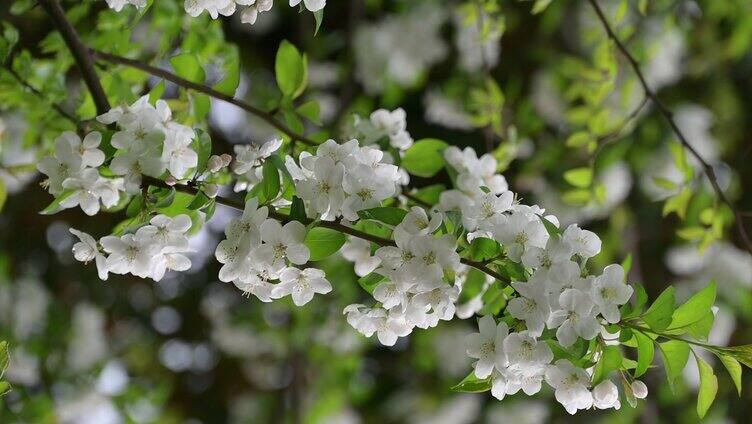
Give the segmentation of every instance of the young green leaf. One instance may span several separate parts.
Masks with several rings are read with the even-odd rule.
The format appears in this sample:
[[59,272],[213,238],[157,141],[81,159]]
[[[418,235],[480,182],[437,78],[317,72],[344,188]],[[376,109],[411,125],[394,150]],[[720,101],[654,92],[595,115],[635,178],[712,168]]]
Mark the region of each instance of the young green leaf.
[[716,295],[716,283],[712,282],[702,290],[695,294],[673,312],[672,319],[667,331],[675,330],[679,330],[679,334],[683,333],[690,326],[706,318],[706,314],[711,311]]
[[443,150],[448,146],[446,142],[436,139],[420,139],[406,151],[402,161],[402,166],[411,174],[421,177],[431,177],[437,174],[444,166]]
[[718,353],[716,353],[719,358],[724,365],[732,379],[737,389],[739,395],[741,395],[742,389],[742,369],[740,364],[737,360],[730,356]]
[[224,76],[219,83],[214,86],[214,89],[230,96],[234,96],[240,81],[240,61],[237,46],[230,45],[224,59],[224,63],[222,65],[222,69],[224,72]]
[[642,317],[643,321],[654,331],[662,331],[670,325],[675,304],[674,287],[670,286],[663,291],[655,301],[648,309]]
[[662,355],[667,379],[671,390],[674,391],[674,383],[676,379],[681,373],[686,365],[689,357],[690,349],[689,344],[683,341],[677,340],[669,340],[669,341],[657,344]]
[[372,272],[358,279],[358,282],[361,287],[371,295],[375,289],[385,278],[385,277],[379,274]]
[[280,45],[276,55],[275,70],[277,83],[281,91],[286,97],[295,98],[299,96],[304,90],[307,83],[307,60],[305,55],[301,55],[297,48],[285,39]]
[[500,245],[497,241],[483,237],[479,237],[472,240],[470,247],[470,256],[473,260],[480,261],[489,260],[498,257],[501,251]]
[[704,417],[712,404],[717,394],[718,386],[717,377],[714,375],[712,367],[704,360],[700,356],[695,353],[694,355],[697,363],[700,379],[700,383],[697,401],[697,413],[700,418],[704,418]]
[[187,53],[170,58],[170,62],[177,75],[190,81],[198,83],[203,83],[205,79],[205,73],[197,56]]
[[653,339],[641,332],[635,331],[634,333],[637,343],[638,356],[637,367],[634,372],[634,377],[637,378],[644,374],[651,365],[653,361],[655,348]]
[[592,385],[595,386],[604,380],[607,379],[612,372],[621,368],[623,360],[623,356],[619,347],[620,346],[604,346],[602,354],[595,367],[592,379]]
[[358,214],[362,219],[369,219],[378,221],[395,226],[401,223],[407,213],[404,209],[393,207],[378,207],[359,211]]
[[592,182],[593,176],[593,172],[591,168],[587,167],[582,167],[580,168],[572,169],[565,172],[563,176],[565,180],[570,184],[576,187],[581,188],[586,188],[590,186]]
[[310,261],[319,261],[337,252],[342,246],[345,243],[346,239],[344,234],[331,229],[320,227],[315,227],[308,231],[305,240],[305,245],[310,249]]
[[56,213],[62,210],[61,202],[62,202],[66,199],[77,192],[74,188],[66,190],[53,200],[46,208],[39,212],[42,215],[51,215]]
[[474,371],[467,376],[459,383],[450,389],[455,392],[474,393],[479,393],[489,391],[491,388],[491,382],[490,378],[480,379],[476,377]]

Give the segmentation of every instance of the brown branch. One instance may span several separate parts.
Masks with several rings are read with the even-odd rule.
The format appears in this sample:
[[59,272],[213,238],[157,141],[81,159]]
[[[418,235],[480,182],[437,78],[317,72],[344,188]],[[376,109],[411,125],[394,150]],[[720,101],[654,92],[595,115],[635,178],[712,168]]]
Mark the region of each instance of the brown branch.
[[713,168],[688,141],[674,120],[672,113],[661,101],[655,92],[649,86],[641,70],[638,62],[616,35],[596,0],[588,0],[602,24],[609,38],[614,42],[618,49],[630,64],[636,75],[647,97],[651,99],[660,113],[665,119],[682,144],[695,158],[700,164],[719,200],[730,208],[734,215],[736,226],[742,240],[747,250],[752,254],[752,243],[746,231],[741,215],[724,193],[718,182]]
[[91,55],[96,59],[131,67],[164,79],[184,88],[200,92],[209,96],[232,104],[260,118],[279,130],[294,140],[298,140],[308,145],[315,146],[319,144],[313,140],[297,133],[278,120],[271,114],[232,96],[220,92],[208,86],[190,81],[163,69],[157,68],[135,60],[95,50],[90,50]]
[[39,3],[49,15],[71,53],[77,66],[88,89],[91,94],[98,113],[100,115],[110,111],[110,105],[99,79],[94,68],[86,46],[82,42],[75,29],[68,20],[58,0],[39,0]]
[[[361,231],[343,224],[339,221],[315,221],[308,218],[302,218],[298,220],[305,225],[309,225],[313,224],[318,227],[328,228],[337,231],[365,240],[372,242],[380,246],[397,246],[393,240],[381,237]],[[178,191],[195,195],[199,190],[194,184],[169,186],[163,181],[152,177],[142,176],[142,183],[146,186],[151,186],[169,189],[173,188]],[[491,269],[486,263],[471,260],[465,258],[461,258],[461,263],[477,269],[482,272],[493,277],[501,282],[505,284],[511,283],[510,279]],[[245,208],[244,202],[219,196],[213,199],[219,204],[241,211]],[[268,216],[283,223],[289,222],[293,220],[290,216],[276,211],[270,207]]]

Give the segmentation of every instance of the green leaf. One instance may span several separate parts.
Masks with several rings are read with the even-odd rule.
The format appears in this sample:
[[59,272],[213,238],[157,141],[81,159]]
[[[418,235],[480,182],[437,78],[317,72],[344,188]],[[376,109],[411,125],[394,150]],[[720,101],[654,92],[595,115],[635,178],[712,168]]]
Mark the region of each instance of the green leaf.
[[322,124],[320,117],[320,106],[318,102],[314,100],[311,100],[304,103],[296,108],[296,112],[310,121],[318,125]]
[[567,147],[576,148],[582,147],[586,146],[595,141],[591,135],[588,132],[583,131],[574,133],[568,137],[565,143]]
[[19,34],[16,28],[6,22],[3,22],[3,30],[2,37],[0,37],[0,62],[5,62],[14,47],[17,43],[19,39]]
[[151,89],[149,93],[149,103],[154,104],[157,100],[161,99],[166,87],[165,80],[163,79]]
[[375,289],[386,277],[376,273],[372,272],[358,279],[358,282],[361,287],[371,295]]
[[674,190],[679,186],[674,182],[665,178],[654,176],[653,178],[653,182],[659,187],[668,190]]
[[441,140],[428,138],[419,140],[406,151],[401,164],[408,172],[419,177],[431,177],[437,174],[444,166],[443,150],[449,145]]
[[4,381],[0,381],[0,396],[2,396],[8,393],[12,388],[10,384],[10,383]]
[[185,54],[181,54],[170,58],[170,62],[176,74],[183,78],[196,83],[203,83],[205,79],[205,73],[197,56],[192,54],[187,53]]
[[739,395],[741,395],[742,389],[742,369],[740,364],[737,360],[730,356],[718,353],[716,353],[719,358],[724,365],[732,379],[737,389]]
[[369,219],[378,221],[395,226],[401,223],[408,212],[403,209],[392,207],[377,207],[374,208],[358,211],[358,215],[363,219]]
[[634,372],[634,377],[637,378],[644,374],[651,365],[653,361],[655,348],[653,339],[641,332],[635,330],[634,335],[637,342],[638,357],[637,362],[637,367]]
[[491,388],[491,378],[482,379],[476,378],[474,371],[467,376],[459,383],[450,389],[454,392],[475,393],[479,393],[489,391]]
[[209,157],[211,156],[212,150],[212,141],[210,135],[206,132],[200,130],[198,138],[195,142],[198,159],[196,170],[199,175],[203,173],[206,169]]
[[687,208],[692,195],[692,191],[688,188],[684,188],[683,190],[676,195],[666,200],[664,204],[663,211],[663,215],[666,216],[670,214],[671,212],[675,212],[679,218],[684,219],[686,215]]
[[276,166],[270,161],[265,161],[262,166],[262,181],[258,185],[258,191],[254,190],[259,198],[259,202],[263,204],[269,203],[276,198],[280,188],[280,183],[279,172]]
[[10,356],[8,346],[8,342],[3,340],[0,344],[0,379],[3,376],[10,362]]
[[220,92],[230,96],[234,96],[240,81],[240,62],[237,46],[229,46],[229,49],[224,60],[222,68],[224,72],[224,76],[220,82],[216,84],[213,88]]
[[716,294],[716,283],[713,281],[700,291],[691,297],[674,311],[672,315],[672,319],[667,331],[676,330],[680,330],[678,334],[685,332],[688,327],[706,318],[706,314],[711,313],[711,308],[715,302]]
[[573,189],[565,192],[562,196],[562,200],[567,204],[583,206],[589,202],[591,198],[591,191],[587,189]]
[[580,167],[582,168],[577,168],[566,171],[563,176],[565,180],[570,184],[576,187],[581,188],[586,188],[590,186],[592,182],[593,178],[593,172],[591,168],[587,167]]
[[320,227],[315,227],[308,231],[305,240],[305,245],[310,249],[310,261],[319,261],[337,252],[346,241],[345,235],[337,231],[331,229]]
[[314,11],[315,25],[315,29],[314,36],[317,35],[322,23],[323,23],[324,13],[324,9],[322,8],[315,12]]
[[296,196],[292,196],[292,202],[290,212],[290,218],[297,221],[302,222],[306,220],[307,218],[305,210],[305,206],[303,200]]
[[674,286],[670,286],[663,291],[655,301],[648,309],[642,317],[643,321],[653,330],[659,332],[664,330],[670,325],[675,303],[674,290]]
[[283,40],[277,52],[275,64],[275,70],[277,83],[279,88],[286,97],[295,98],[299,96],[305,89],[307,82],[307,60],[305,56],[301,54],[295,46],[286,40]]
[[188,209],[193,210],[197,210],[209,203],[211,199],[202,191],[198,192],[194,198],[191,202],[187,207]]
[[558,238],[562,235],[562,232],[560,228],[555,225],[555,224],[544,217],[539,215],[539,218],[543,224],[547,231],[550,236]]
[[595,386],[609,377],[610,373],[621,368],[623,360],[623,357],[620,348],[617,346],[605,346],[601,356],[595,367],[592,379],[592,385]]
[[1,212],[7,199],[7,191],[6,186],[4,180],[0,179],[0,210]]
[[704,417],[712,404],[716,396],[718,388],[717,378],[714,374],[711,366],[697,354],[694,354],[698,366],[700,379],[700,383],[697,401],[697,413],[700,418],[704,418]]
[[472,240],[470,247],[470,257],[476,261],[484,261],[498,257],[501,251],[500,245],[497,241],[483,237],[478,237]]
[[532,14],[536,14],[540,13],[546,9],[552,2],[554,0],[535,0],[535,2],[532,8],[531,12]]
[[747,367],[752,369],[752,343],[747,345],[738,346],[730,347],[717,347],[715,351],[731,356],[738,361]]
[[680,340],[669,340],[669,341],[657,344],[662,355],[667,379],[669,386],[672,391],[674,390],[674,383],[677,377],[680,376],[689,358],[690,348],[688,343]]
[[62,210],[60,203],[72,195],[76,193],[77,189],[68,189],[63,192],[49,204],[46,208],[39,212],[42,215],[51,215],[56,213]]

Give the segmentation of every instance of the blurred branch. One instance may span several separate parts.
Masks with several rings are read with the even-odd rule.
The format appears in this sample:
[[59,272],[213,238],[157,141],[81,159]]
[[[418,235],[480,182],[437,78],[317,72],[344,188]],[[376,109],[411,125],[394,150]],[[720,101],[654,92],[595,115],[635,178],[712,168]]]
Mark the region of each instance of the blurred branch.
[[97,59],[130,67],[164,79],[184,88],[200,92],[209,96],[232,104],[260,118],[293,139],[300,141],[308,145],[315,146],[320,144],[302,135],[295,132],[278,120],[271,114],[234,97],[220,92],[208,86],[190,81],[163,69],[157,68],[135,60],[95,50],[90,50],[91,56]]
[[[313,224],[314,226],[328,228],[337,231],[368,241],[372,242],[380,246],[397,246],[393,240],[367,233],[345,225],[339,221],[330,221],[314,220],[307,218],[302,218],[298,221],[307,226]],[[199,193],[199,188],[193,184],[168,186],[164,181],[152,177],[142,176],[142,184],[169,189],[174,189],[178,191],[194,195]],[[461,263],[474,268],[506,284],[511,284],[510,279],[491,269],[484,263],[464,258],[460,258]],[[245,207],[244,202],[227,198],[218,195],[214,200],[219,204],[235,209],[242,212]],[[269,208],[268,216],[283,223],[286,223],[292,220],[290,216],[276,211],[272,208]]]
[[747,250],[752,254],[752,242],[747,233],[740,213],[730,201],[725,194],[719,184],[713,168],[688,141],[674,120],[672,112],[663,104],[656,94],[649,86],[641,70],[638,62],[614,32],[602,10],[598,4],[597,0],[588,0],[602,24],[609,38],[613,40],[619,50],[629,63],[637,76],[646,96],[653,101],[661,115],[664,117],[681,143],[695,158],[700,164],[719,200],[730,208],[733,213],[738,232]]
[[39,3],[49,15],[71,53],[81,73],[83,79],[92,97],[97,110],[98,115],[104,114],[110,110],[110,105],[103,88],[97,75],[91,58],[86,47],[67,18],[58,0],[39,0]]

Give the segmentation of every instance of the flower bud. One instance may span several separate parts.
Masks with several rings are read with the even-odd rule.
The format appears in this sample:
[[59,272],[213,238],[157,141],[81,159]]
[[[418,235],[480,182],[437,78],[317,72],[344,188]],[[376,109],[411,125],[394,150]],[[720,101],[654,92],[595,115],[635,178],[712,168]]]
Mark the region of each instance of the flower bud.
[[203,186],[203,192],[210,198],[214,198],[217,196],[218,192],[218,186],[215,184],[207,184]]
[[222,160],[224,167],[229,166],[232,161],[232,157],[230,154],[224,153],[226,154],[222,154],[220,157]]
[[171,187],[177,184],[177,179],[174,177],[170,175],[165,179],[165,183],[169,186]]
[[212,155],[208,160],[207,165],[207,170],[212,173],[218,172],[221,169],[225,166],[224,163],[223,159],[216,155]]
[[639,399],[643,399],[647,397],[648,393],[648,388],[641,380],[636,380],[631,383],[631,388],[635,397]]

